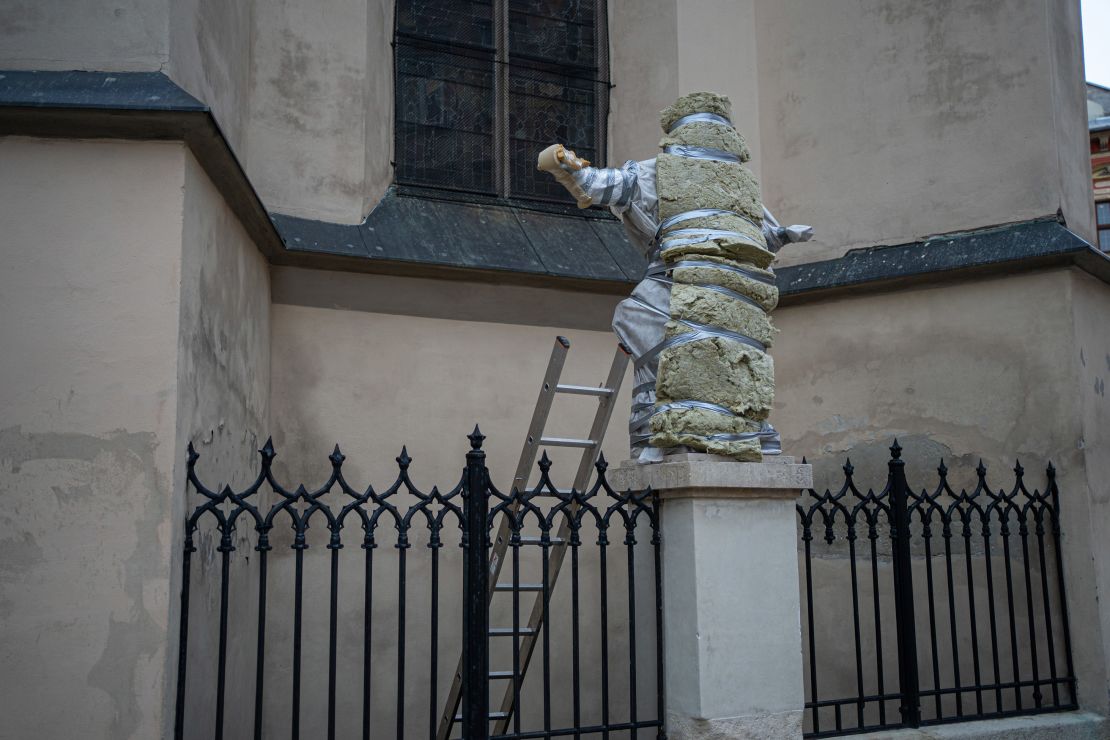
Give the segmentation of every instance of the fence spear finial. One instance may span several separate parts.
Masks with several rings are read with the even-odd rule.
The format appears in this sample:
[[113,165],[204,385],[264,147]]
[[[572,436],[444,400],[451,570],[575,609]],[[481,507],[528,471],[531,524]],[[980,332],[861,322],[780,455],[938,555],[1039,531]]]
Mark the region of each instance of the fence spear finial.
[[608,463],[606,459],[603,451],[599,451],[598,459],[595,463],[595,468],[602,472],[606,471],[608,467]]

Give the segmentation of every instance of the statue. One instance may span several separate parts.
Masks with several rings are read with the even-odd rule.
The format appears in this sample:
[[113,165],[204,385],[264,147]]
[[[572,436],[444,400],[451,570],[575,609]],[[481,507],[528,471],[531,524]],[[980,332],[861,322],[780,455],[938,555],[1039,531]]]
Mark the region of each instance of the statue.
[[775,334],[768,315],[779,299],[771,264],[782,245],[812,238],[810,226],[782,227],[761,204],[759,186],[743,163],[750,159],[749,147],[730,122],[731,106],[728,97],[707,92],[684,95],[661,113],[663,152],[654,159],[627,162],[622,168],[596,168],[558,144],[539,153],[538,169],[551,173],[575,198],[580,208],[605,205],[622,220],[630,240],[650,259],[645,277],[614,313],[613,328],[634,356],[633,404],[629,427],[634,458],[643,463],[661,461],[665,451],[684,449],[758,462],[781,451],[779,436],[768,421],[774,394],[773,362],[768,352]]

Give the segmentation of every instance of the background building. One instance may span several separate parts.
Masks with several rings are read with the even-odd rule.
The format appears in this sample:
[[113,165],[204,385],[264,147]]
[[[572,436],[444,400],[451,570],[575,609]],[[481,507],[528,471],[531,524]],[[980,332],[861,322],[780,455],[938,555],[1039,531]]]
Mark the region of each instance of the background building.
[[1088,112],[1088,124],[1090,132],[1092,181],[1096,211],[1097,245],[1104,250],[1110,249],[1110,90],[1099,85],[1087,82]]
[[[729,94],[769,208],[784,221],[813,224],[817,239],[781,253],[776,423],[788,453],[807,456],[825,483],[849,454],[863,479],[881,477],[889,439],[900,438],[913,479],[945,457],[957,478],[982,458],[991,469],[1056,462],[1063,496],[1069,602],[1082,707],[1108,713],[1110,481],[1109,262],[1098,250],[1088,162],[1077,0],[958,3],[748,0],[450,3],[402,0],[96,1],[39,0],[0,7],[0,227],[3,340],[0,447],[2,652],[10,681],[1,699],[9,736],[158,737],[172,726],[186,443],[202,452],[206,479],[244,484],[261,444],[272,433],[284,479],[319,480],[334,442],[342,441],[353,479],[391,479],[392,458],[404,442],[429,483],[455,480],[472,424],[481,422],[495,477],[510,477],[554,334],[574,342],[567,376],[586,384],[601,380],[613,349],[611,310],[639,278],[643,263],[605,212],[578,212],[530,169],[530,153],[560,139],[610,165],[655,155],[659,111],[681,93],[707,88]],[[554,417],[553,427],[573,434],[590,416],[586,407]],[[618,422],[604,442],[610,460],[625,458],[626,438]],[[68,710],[47,709],[61,695]]]

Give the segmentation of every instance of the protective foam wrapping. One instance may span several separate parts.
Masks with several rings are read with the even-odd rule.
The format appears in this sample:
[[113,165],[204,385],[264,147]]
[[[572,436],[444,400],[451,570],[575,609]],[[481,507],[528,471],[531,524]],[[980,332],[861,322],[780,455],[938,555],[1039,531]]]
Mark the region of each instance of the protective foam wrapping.
[[762,461],[764,450],[778,451],[777,434],[766,424],[774,399],[774,367],[768,351],[776,335],[768,313],[779,301],[770,267],[774,259],[764,228],[764,212],[758,183],[742,163],[750,158],[742,136],[730,125],[731,107],[727,98],[711,93],[695,93],[681,98],[661,113],[664,152],[656,158],[656,181],[659,220],[658,251],[671,285],[665,336],[658,355],[654,411],[650,418],[650,445],[657,448],[683,447],[748,461]]
[[761,422],[735,416],[729,416],[699,408],[663,409],[651,418],[652,443],[668,447],[686,446],[701,449],[712,454],[726,455],[742,461],[758,462],[762,460],[761,443],[758,437],[737,440],[725,438],[732,436],[753,435],[761,430]]
[[724,126],[712,122],[696,121],[682,126],[663,137],[659,143],[660,148],[675,145],[701,147],[716,149],[737,155],[743,163],[750,159],[750,151],[743,136],[733,128]]
[[773,343],[775,331],[768,315],[762,308],[709,287],[677,283],[672,286],[670,302],[670,317],[680,321],[690,321],[705,325],[722,328],[752,338],[768,347]]
[[663,132],[669,132],[677,121],[682,118],[697,113],[707,113],[716,115],[727,119],[731,119],[731,102],[727,96],[711,92],[695,92],[682,96],[660,113],[660,122]]
[[[769,416],[774,397],[774,370],[771,355],[746,345],[726,338],[711,337],[669,347],[660,352],[656,388],[656,406],[676,401],[691,400],[716,404],[750,420],[763,421]],[[666,336],[670,338],[693,330],[673,320],[667,323]],[[653,446],[666,446],[652,439]]]
[[759,187],[753,175],[745,168],[735,163],[661,153],[656,160],[656,184],[659,201],[659,217],[661,222],[677,214],[698,209],[718,209],[735,212],[751,219],[760,225],[755,231],[759,243],[764,243],[761,228],[763,212]]
[[675,283],[690,284],[716,284],[743,295],[755,301],[766,311],[771,311],[777,306],[779,295],[778,289],[773,283],[774,274],[768,270],[759,269],[751,265],[742,265],[733,261],[715,256],[702,255],[694,259],[673,263],[672,275]]

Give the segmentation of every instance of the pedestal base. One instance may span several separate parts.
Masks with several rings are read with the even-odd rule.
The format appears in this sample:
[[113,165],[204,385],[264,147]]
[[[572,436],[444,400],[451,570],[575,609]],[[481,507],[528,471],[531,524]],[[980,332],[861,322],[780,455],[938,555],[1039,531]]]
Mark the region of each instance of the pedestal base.
[[798,738],[802,737],[803,710],[799,709],[775,714],[764,714],[722,719],[695,719],[679,714],[667,714],[667,731],[669,740],[765,740],[769,738]]
[[690,454],[665,458],[662,463],[641,465],[631,462],[609,473],[610,484],[622,490],[652,487],[664,499],[661,509],[665,698],[668,736],[677,740],[711,738],[800,738],[804,702],[795,502],[802,489],[812,486],[812,468],[790,462],[744,463]]

